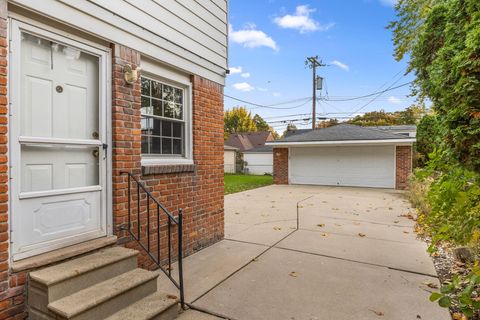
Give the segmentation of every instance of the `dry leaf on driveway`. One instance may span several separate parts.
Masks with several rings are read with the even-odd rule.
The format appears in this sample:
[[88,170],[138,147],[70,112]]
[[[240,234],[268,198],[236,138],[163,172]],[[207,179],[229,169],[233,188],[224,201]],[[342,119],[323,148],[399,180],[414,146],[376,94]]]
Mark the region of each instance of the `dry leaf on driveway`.
[[374,313],[378,316],[384,316],[384,312],[371,309],[368,310]]
[[321,223],[316,225],[318,226],[316,227],[325,227],[325,224]]
[[430,288],[434,289],[438,289],[438,285],[430,281],[424,281],[423,284]]
[[292,277],[296,277],[299,275],[294,271],[293,271],[288,274]]
[[366,237],[366,234],[362,233],[358,233],[358,236],[362,237]]
[[281,230],[282,228],[277,226],[276,225],[273,229],[277,231]]

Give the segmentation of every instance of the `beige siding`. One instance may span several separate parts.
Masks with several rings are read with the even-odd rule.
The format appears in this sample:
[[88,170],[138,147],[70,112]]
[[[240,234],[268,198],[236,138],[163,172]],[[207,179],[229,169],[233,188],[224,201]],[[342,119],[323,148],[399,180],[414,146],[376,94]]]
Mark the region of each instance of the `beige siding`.
[[236,152],[231,150],[225,150],[224,153],[224,172],[227,173],[235,173],[235,158]]
[[224,0],[76,0],[9,0],[9,2],[62,22],[106,40],[119,43],[133,48],[141,52],[145,55],[190,73],[199,75],[223,84],[227,62],[227,13],[228,3]]

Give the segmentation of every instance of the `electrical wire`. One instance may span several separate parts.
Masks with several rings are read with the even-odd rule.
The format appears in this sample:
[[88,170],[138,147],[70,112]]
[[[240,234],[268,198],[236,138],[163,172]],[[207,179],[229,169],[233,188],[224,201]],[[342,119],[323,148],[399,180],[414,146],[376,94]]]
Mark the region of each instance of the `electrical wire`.
[[[306,100],[305,104],[313,99],[309,97],[304,98],[300,98],[292,100],[269,105],[265,105],[241,99],[225,94],[224,95],[224,96],[233,100],[255,106],[255,107],[260,108],[281,109],[292,109],[297,107],[276,108],[275,106],[284,105]],[[256,108],[251,108],[254,109]]]
[[[325,101],[329,101],[333,102],[333,101],[337,102],[344,101],[349,101],[362,99],[377,95],[385,93],[399,88],[404,87],[412,83],[413,82],[408,82],[394,87],[390,87],[384,90],[366,95],[354,97],[353,98],[337,99],[329,99],[321,98],[321,100]],[[399,81],[401,79],[400,77]]]

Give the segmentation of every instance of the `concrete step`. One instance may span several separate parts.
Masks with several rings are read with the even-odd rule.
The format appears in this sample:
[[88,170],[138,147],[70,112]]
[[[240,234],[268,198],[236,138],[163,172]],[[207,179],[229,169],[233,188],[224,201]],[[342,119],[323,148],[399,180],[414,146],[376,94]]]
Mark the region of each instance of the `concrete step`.
[[46,313],[46,306],[50,303],[98,283],[109,279],[136,268],[138,251],[121,247],[113,247],[104,250],[56,265],[29,273],[29,284],[28,305]]
[[177,318],[179,310],[179,299],[174,296],[159,292],[154,293],[119,311],[106,319],[107,320],[148,320],[152,319],[159,320],[172,320]]
[[220,320],[224,319],[208,314],[193,310],[188,310],[184,312],[177,318],[175,319],[179,320]]
[[157,291],[157,282],[158,272],[153,272],[137,268],[105,281],[99,283],[48,304],[48,309],[59,319],[72,319],[79,320],[104,319],[116,313],[117,311],[150,295]]

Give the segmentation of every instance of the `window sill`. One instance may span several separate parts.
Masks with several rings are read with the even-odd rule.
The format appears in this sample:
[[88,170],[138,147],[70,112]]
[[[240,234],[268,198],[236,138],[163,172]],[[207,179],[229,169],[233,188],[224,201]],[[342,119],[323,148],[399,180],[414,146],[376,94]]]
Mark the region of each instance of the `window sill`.
[[194,172],[195,170],[195,166],[193,163],[189,164],[184,164],[180,163],[176,164],[153,164],[143,165],[143,162],[142,165],[142,175],[166,174],[177,173]]

